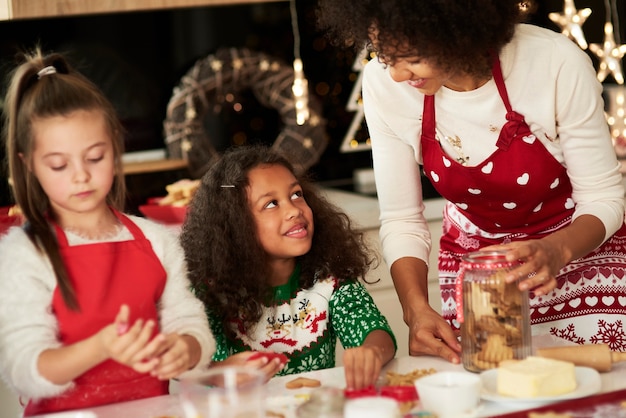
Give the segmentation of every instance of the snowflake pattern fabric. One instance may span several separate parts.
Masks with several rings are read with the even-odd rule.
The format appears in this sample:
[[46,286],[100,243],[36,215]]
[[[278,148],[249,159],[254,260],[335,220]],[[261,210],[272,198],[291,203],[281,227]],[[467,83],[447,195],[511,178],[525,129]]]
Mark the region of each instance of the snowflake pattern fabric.
[[[587,256],[571,263],[562,270],[557,277],[557,287],[547,295],[539,296],[530,293],[530,315],[533,335],[552,335],[579,344],[607,344],[614,351],[626,351],[626,332],[624,327],[626,320],[626,227],[622,227],[618,232],[599,248]],[[440,255],[440,286],[444,316],[454,327],[459,328],[456,318],[455,287],[459,258],[458,254],[442,251]]]
[[299,268],[296,268],[288,283],[274,288],[273,304],[266,307],[255,329],[246,333],[235,322],[226,324],[234,332],[235,338],[226,337],[216,317],[207,309],[210,324],[217,343],[217,349],[212,361],[220,361],[235,353],[252,350],[257,351],[271,351],[285,354],[290,359],[279,375],[284,375],[334,367],[336,342],[338,338],[344,348],[360,346],[371,331],[380,329],[389,333],[395,341],[392,331],[386,319],[379,310],[365,287],[356,280],[339,284],[336,278],[331,276],[317,281],[311,289],[299,289]]

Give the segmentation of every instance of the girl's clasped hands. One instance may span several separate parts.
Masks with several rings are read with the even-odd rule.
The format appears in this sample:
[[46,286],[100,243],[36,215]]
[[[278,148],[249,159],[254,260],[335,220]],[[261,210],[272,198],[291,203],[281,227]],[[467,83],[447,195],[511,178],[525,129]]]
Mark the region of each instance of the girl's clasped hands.
[[154,336],[156,323],[152,320],[137,319],[130,325],[130,311],[127,305],[122,305],[113,323],[102,329],[98,334],[99,339],[107,357],[132,368],[139,373],[149,373],[161,380],[167,380],[173,378],[186,371],[192,366],[188,338],[192,337],[172,333],[168,334],[158,333]]

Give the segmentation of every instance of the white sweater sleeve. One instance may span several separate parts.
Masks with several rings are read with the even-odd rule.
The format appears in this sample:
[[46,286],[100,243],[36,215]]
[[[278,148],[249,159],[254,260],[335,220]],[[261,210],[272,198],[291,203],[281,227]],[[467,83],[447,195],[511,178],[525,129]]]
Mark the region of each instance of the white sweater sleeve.
[[[364,68],[363,95],[365,115],[371,139],[374,171],[380,211],[380,237],[385,261],[389,267],[398,259],[404,257],[416,257],[428,263],[431,246],[431,235],[425,218],[420,171],[421,150],[419,146],[421,104],[416,95],[416,90],[403,83],[395,83],[389,76],[381,64],[374,60]],[[402,106],[408,104],[412,106]]]
[[43,350],[59,347],[57,321],[51,310],[51,303],[53,292],[56,286],[56,279],[47,258],[42,256],[28,238],[21,228],[12,228],[0,241],[0,294],[2,298],[0,305],[0,374],[9,387],[21,396],[32,398],[50,397],[61,394],[73,384],[58,385],[51,383],[39,374],[37,366],[38,357]]
[[[533,132],[557,161],[565,167],[573,188],[572,198],[576,204],[574,218],[587,214],[597,217],[605,226],[605,240],[624,224],[624,192],[621,175],[603,112],[602,89],[590,60],[571,40],[556,32],[530,25],[519,25],[512,41],[502,51],[500,59],[508,93],[513,109],[522,114]],[[422,162],[420,141],[423,95],[406,83],[393,81],[385,67],[374,59],[364,67],[363,99],[366,122],[370,133],[381,223],[380,233],[384,258],[389,266],[399,258],[409,256],[428,260],[430,240],[423,212],[419,166]],[[492,131],[491,126],[502,126],[506,110],[496,88],[495,82],[491,80],[481,88],[471,92],[456,92],[443,88],[436,95],[437,127],[463,137],[463,150],[474,166],[494,152],[498,131]],[[441,146],[451,155],[455,155],[443,140]]]
[[[560,41],[569,47],[571,54],[561,61],[556,68],[556,110],[557,130],[565,164],[573,189],[572,197],[576,204],[574,219],[586,213],[602,220],[606,230],[605,240],[615,233],[624,223],[624,189],[622,183],[622,176],[619,171],[620,165],[617,159],[604,113],[604,104],[602,94],[602,85],[598,82],[595,71],[589,58],[567,39]],[[559,50],[565,52],[566,48],[562,46]],[[580,71],[571,71],[575,67]]]

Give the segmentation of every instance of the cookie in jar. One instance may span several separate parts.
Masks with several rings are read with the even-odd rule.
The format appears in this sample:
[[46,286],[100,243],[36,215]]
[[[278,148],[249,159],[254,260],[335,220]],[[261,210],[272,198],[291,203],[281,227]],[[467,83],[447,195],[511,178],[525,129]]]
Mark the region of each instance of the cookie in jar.
[[497,368],[501,361],[515,359],[523,359],[531,354],[531,341],[528,291],[519,289],[518,282],[507,283],[505,279],[507,272],[518,266],[520,262],[508,262],[505,257],[505,252],[491,251],[478,251],[467,254],[462,260],[457,281],[457,316],[461,326],[462,364],[467,371],[477,372]]

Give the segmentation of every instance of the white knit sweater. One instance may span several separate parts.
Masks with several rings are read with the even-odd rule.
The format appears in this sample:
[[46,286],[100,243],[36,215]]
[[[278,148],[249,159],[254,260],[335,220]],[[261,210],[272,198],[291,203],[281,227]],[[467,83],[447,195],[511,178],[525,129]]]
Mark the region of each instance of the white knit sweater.
[[[500,53],[501,66],[512,108],[523,116],[533,132],[557,161],[565,166],[573,187],[573,198],[576,203],[574,218],[584,214],[594,215],[605,224],[607,239],[624,223],[624,193],[621,176],[605,118],[601,87],[590,59],[576,44],[560,33],[527,24],[520,24],[512,40]],[[417,257],[427,262],[431,246],[430,235],[423,213],[419,166],[422,162],[420,139],[424,95],[405,82],[395,82],[390,76],[387,68],[374,58],[364,68],[363,95],[365,115],[371,139],[376,183],[380,209],[381,228],[380,232],[384,257],[389,267],[401,257]],[[505,122],[506,110],[493,79],[474,91],[460,92],[443,87],[435,95],[437,129],[444,135],[461,137],[463,154],[470,157],[470,165],[477,165],[493,153],[500,128]],[[456,159],[456,152],[447,141],[440,141],[444,151]]]
[[[70,388],[73,384],[57,385],[47,380],[38,372],[37,361],[39,354],[44,350],[60,346],[57,321],[51,310],[51,301],[56,282],[49,260],[36,249],[21,228],[13,227],[0,240],[0,340],[0,375],[10,388],[24,398],[38,398],[56,396]],[[196,368],[208,365],[215,350],[215,341],[210,331],[203,305],[190,291],[183,251],[176,237],[166,227],[140,217],[128,216],[142,230],[167,273],[167,282],[159,304],[160,328],[165,333],[187,334],[197,338],[202,348],[202,357]],[[124,228],[114,240],[128,240],[129,232]]]

